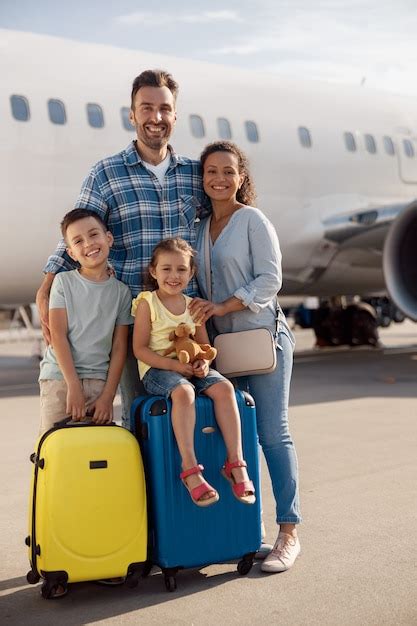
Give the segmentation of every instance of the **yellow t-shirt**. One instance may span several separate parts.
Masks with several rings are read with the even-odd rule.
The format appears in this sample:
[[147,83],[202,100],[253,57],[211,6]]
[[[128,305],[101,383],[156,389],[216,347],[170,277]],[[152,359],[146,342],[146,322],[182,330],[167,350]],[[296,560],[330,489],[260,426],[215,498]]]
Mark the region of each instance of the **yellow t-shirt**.
[[[184,295],[185,309],[184,313],[177,315],[170,312],[162,303],[157,295],[156,291],[146,291],[140,293],[132,302],[131,315],[135,317],[138,303],[140,299],[145,299],[149,306],[151,315],[151,330],[149,348],[156,353],[160,354],[170,346],[169,335],[172,330],[174,330],[179,323],[186,323],[191,326],[193,335],[195,332],[195,324],[189,312],[188,306],[192,299],[188,296]],[[150,366],[138,360],[138,367],[141,380],[150,368]],[[174,351],[167,357],[172,358],[177,358]]]

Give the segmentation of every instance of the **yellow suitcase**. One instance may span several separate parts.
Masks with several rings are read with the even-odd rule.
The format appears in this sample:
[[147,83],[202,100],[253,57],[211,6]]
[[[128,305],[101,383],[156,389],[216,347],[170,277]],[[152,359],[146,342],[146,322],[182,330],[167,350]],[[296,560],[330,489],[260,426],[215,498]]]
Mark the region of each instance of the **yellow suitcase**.
[[50,430],[39,438],[31,459],[34,464],[29,507],[29,535],[26,539],[31,567],[27,575],[28,582],[34,584],[43,578],[42,594],[45,599],[51,597],[59,585],[66,589],[68,583],[124,577],[130,586],[136,585],[147,557],[147,514],[144,470],[139,446],[134,436],[128,430],[113,424],[100,426],[81,422],[68,424]]

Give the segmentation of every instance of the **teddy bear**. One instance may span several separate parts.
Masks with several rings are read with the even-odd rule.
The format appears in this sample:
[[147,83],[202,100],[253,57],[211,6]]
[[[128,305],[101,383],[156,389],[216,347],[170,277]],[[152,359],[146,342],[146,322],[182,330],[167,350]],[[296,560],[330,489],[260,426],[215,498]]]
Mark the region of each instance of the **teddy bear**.
[[182,363],[192,363],[197,360],[202,359],[210,361],[216,357],[217,351],[216,349],[208,344],[199,344],[194,339],[190,325],[185,323],[180,323],[169,335],[169,339],[172,343],[170,347],[165,350],[162,354],[162,356],[167,356],[175,351],[178,359]]

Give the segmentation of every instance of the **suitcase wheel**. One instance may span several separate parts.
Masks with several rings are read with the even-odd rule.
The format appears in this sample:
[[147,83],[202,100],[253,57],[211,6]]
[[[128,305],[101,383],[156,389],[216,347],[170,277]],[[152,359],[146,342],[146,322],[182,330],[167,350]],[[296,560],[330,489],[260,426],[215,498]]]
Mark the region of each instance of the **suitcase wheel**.
[[136,572],[129,575],[128,576],[126,580],[126,584],[128,588],[133,589],[137,587],[139,582],[139,573]]
[[165,575],[165,586],[167,590],[167,591],[172,592],[176,590],[177,588],[176,577],[171,575]]
[[153,563],[152,565],[152,561],[148,560],[144,563],[142,571],[142,577],[145,578],[149,575],[152,569]]
[[32,570],[31,570],[27,573],[26,578],[28,583],[31,584],[35,584],[39,582],[40,578],[39,574],[36,572]]
[[[60,598],[65,596],[67,592],[67,585],[60,583],[48,581],[45,581],[42,586],[41,590],[41,594],[44,599],[51,599]],[[58,596],[54,595],[56,591],[59,586],[63,586],[64,592]]]
[[138,563],[134,563],[129,566],[126,579],[126,585],[132,589],[138,586],[139,581],[142,571],[142,564]]
[[243,576],[248,574],[252,568],[254,559],[253,555],[246,555],[238,562],[237,569],[238,573]]

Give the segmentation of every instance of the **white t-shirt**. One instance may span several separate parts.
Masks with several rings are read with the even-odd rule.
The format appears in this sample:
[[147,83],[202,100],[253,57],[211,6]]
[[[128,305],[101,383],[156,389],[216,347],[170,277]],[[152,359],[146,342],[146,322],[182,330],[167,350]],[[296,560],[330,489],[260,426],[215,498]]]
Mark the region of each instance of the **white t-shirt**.
[[161,186],[163,186],[164,177],[170,165],[171,159],[171,154],[168,150],[166,158],[157,165],[154,165],[144,161],[143,162],[146,168],[154,173],[158,179]]

